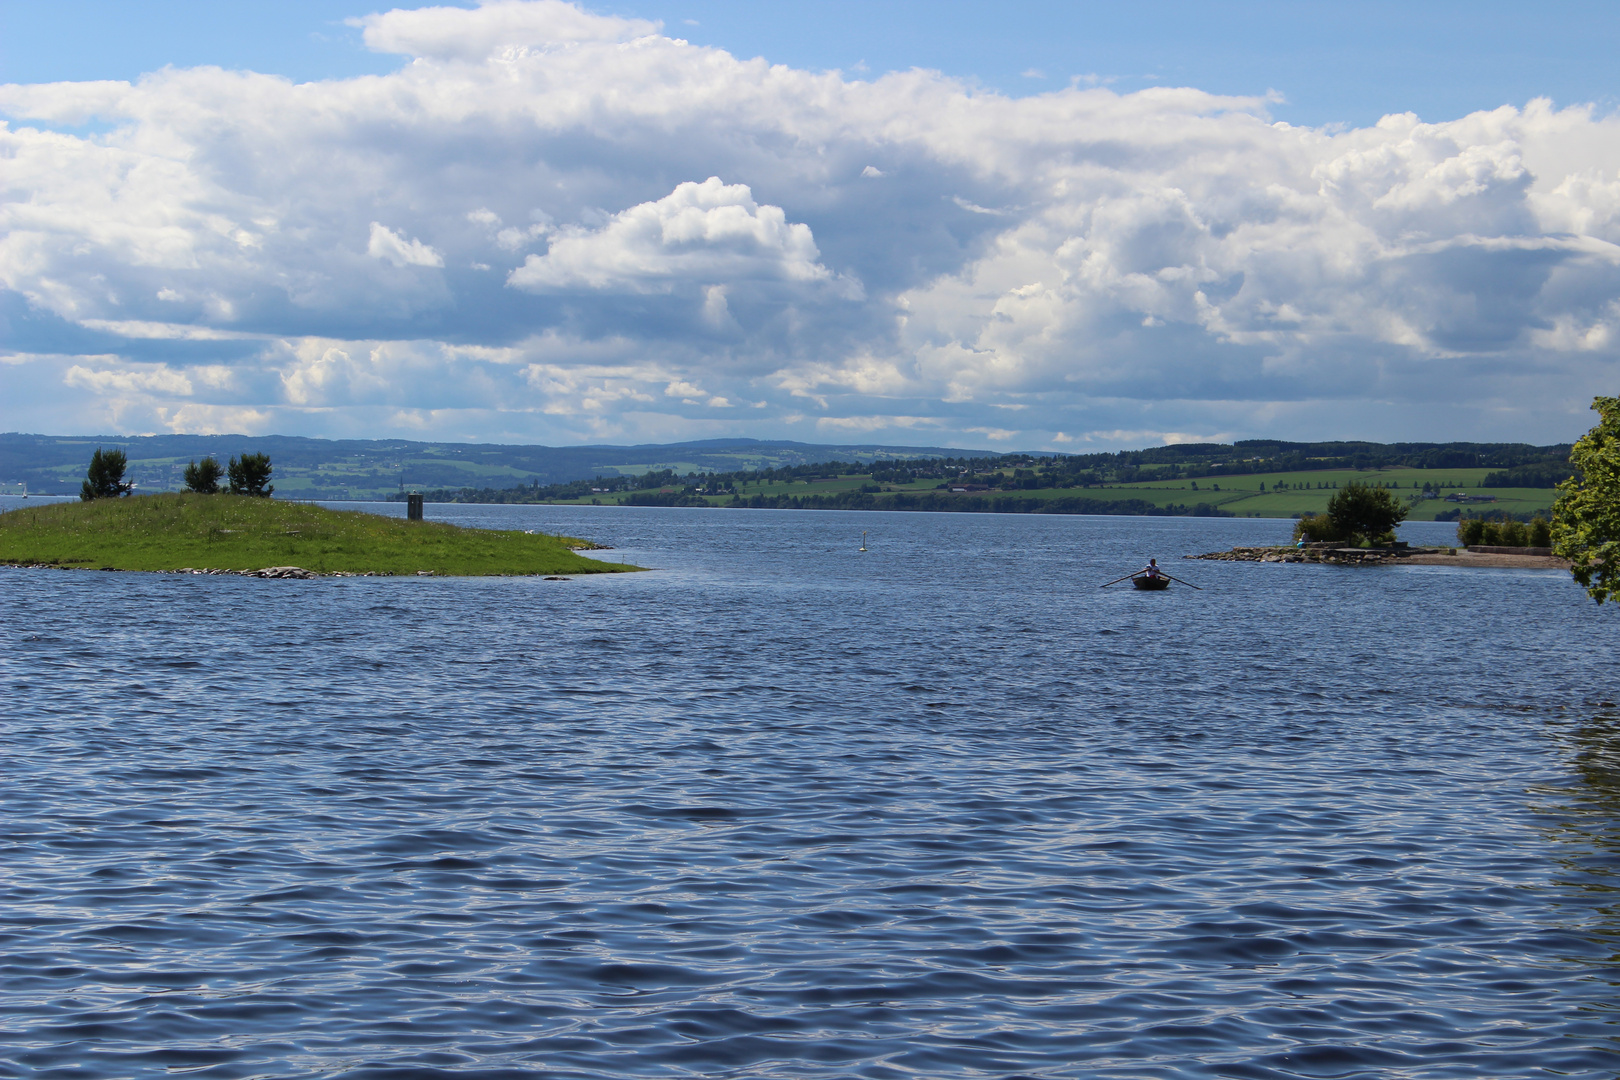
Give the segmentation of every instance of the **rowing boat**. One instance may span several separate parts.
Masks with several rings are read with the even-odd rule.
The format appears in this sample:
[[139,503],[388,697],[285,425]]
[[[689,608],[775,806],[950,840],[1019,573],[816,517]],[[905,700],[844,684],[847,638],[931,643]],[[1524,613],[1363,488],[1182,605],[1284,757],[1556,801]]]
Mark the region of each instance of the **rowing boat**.
[[[1201,591],[1200,587],[1167,574],[1151,562],[1149,567],[1138,573],[1124,576],[1103,584],[1100,588],[1104,588],[1130,579],[1135,589],[1146,591],[1160,591],[1167,589],[1170,581],[1179,581],[1190,588]],[[1157,570],[1156,574],[1148,574],[1148,569]]]

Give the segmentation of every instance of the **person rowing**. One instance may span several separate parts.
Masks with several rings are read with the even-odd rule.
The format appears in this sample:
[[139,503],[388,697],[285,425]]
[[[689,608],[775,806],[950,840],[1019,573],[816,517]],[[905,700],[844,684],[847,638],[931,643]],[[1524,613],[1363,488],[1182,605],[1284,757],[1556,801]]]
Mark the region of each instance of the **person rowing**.
[[1138,590],[1159,591],[1166,589],[1171,581],[1176,581],[1202,592],[1200,587],[1172,576],[1162,570],[1157,564],[1156,558],[1150,558],[1148,565],[1141,570],[1103,584],[1101,588],[1130,579]]

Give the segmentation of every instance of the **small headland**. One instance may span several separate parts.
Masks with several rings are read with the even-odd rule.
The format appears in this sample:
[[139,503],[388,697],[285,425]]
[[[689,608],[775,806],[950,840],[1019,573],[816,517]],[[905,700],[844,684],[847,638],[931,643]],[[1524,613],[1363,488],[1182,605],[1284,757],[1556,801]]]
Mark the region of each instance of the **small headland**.
[[0,514],[0,565],[75,569],[230,574],[289,579],[320,576],[537,576],[625,572],[642,568],[587,558],[576,552],[601,546],[575,538],[521,532],[471,529],[440,522],[423,522],[270,499],[216,494],[168,493],[36,506]]
[[1545,548],[1474,547],[1470,548],[1414,547],[1399,544],[1389,547],[1358,548],[1332,543],[1314,543],[1302,548],[1291,545],[1233,548],[1227,551],[1184,556],[1189,559],[1224,561],[1285,563],[1313,563],[1344,566],[1411,565],[1439,565],[1476,568],[1569,569],[1570,563],[1553,555]]

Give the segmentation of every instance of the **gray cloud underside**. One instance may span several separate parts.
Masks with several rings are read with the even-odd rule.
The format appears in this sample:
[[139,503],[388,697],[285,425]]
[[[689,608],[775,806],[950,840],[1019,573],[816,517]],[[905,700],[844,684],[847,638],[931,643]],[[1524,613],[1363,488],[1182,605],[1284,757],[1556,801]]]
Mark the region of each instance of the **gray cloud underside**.
[[1014,101],[923,70],[863,81],[748,61],[661,35],[656,27],[547,1],[390,12],[363,20],[370,45],[410,57],[395,75],[308,84],[215,69],[165,70],[130,83],[0,86],[0,281],[6,428],[397,433],[556,441],[735,434],[849,435],[1055,446],[1238,435],[1565,438],[1585,426],[1585,401],[1614,387],[1620,301],[1620,124],[1542,100],[1438,124],[1392,115],[1371,128],[1332,132],[1271,123],[1261,102],[1180,90],[1070,89]]

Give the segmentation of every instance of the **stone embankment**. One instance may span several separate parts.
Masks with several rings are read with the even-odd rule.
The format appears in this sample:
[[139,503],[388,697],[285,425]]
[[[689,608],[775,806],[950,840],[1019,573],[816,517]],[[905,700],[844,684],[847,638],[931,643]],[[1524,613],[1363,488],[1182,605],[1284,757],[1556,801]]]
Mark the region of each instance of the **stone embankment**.
[[1291,546],[1268,546],[1266,547],[1235,547],[1227,551],[1183,556],[1188,559],[1226,561],[1271,562],[1299,562],[1308,561],[1303,553]]
[[[327,577],[381,577],[402,576],[390,573],[364,572],[341,572],[322,573],[294,566],[266,567],[258,570],[242,570],[207,568],[183,568],[172,570],[138,571],[162,574],[225,576],[239,576],[266,579],[282,579],[305,580]],[[122,572],[113,567],[98,567],[86,565],[66,565],[57,563],[4,564],[19,569],[83,570],[110,572]],[[417,571],[416,576],[433,576],[434,571]]]
[[1184,556],[1189,559],[1224,561],[1310,563],[1350,566],[1404,564],[1533,569],[1568,569],[1569,562],[1551,555],[1548,548],[1506,548],[1494,546],[1475,546],[1466,548],[1397,546],[1382,548],[1348,548],[1329,543],[1317,543],[1301,548],[1290,545],[1255,547],[1236,547],[1227,551]]
[[[323,578],[390,577],[412,576],[429,577],[439,575],[433,570],[420,570],[413,572],[318,572],[295,566],[282,566],[250,570],[241,570],[210,568],[183,568],[172,570],[136,571],[163,574],[215,576],[238,576],[262,579],[289,580],[309,580]],[[85,565],[66,565],[55,563],[0,563],[16,569],[37,569],[124,572],[112,567],[97,567]],[[547,575],[544,580],[573,580],[567,576]],[[537,575],[510,575],[515,576],[541,576]]]
[[1327,543],[1314,543],[1300,549],[1292,545],[1256,547],[1236,547],[1228,551],[1185,556],[1190,559],[1230,561],[1299,563],[1303,562],[1345,565],[1375,565],[1399,560],[1413,555],[1442,553],[1447,549],[1433,548],[1413,548],[1402,546],[1383,548],[1349,548]]
[[[253,570],[227,570],[183,568],[175,571],[157,571],[163,573],[203,575],[233,575],[265,579],[282,579],[307,580],[325,577],[343,578],[352,577],[379,577],[412,576],[407,574],[368,572],[338,572],[322,573],[294,566],[282,566]],[[435,576],[435,572],[428,570],[415,571],[414,576]]]

